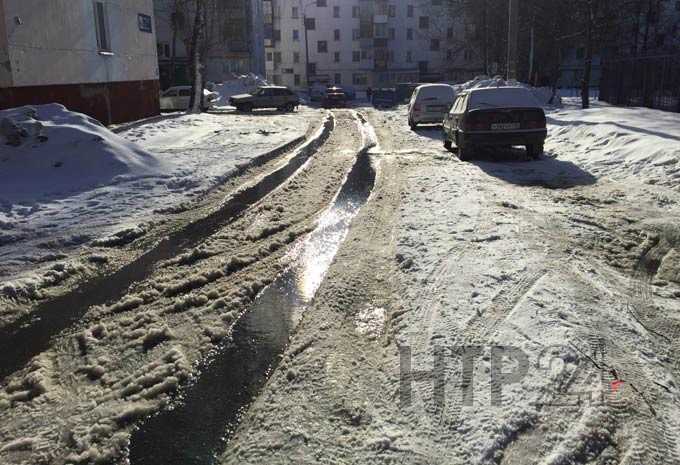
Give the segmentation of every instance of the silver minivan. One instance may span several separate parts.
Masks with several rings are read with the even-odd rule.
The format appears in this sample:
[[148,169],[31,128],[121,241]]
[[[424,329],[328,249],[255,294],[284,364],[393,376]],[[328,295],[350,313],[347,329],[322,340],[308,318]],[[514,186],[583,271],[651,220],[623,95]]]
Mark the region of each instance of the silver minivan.
[[420,124],[442,124],[443,120],[453,104],[456,94],[454,88],[447,84],[425,84],[417,87],[412,96],[409,105],[408,122],[410,127],[414,129]]

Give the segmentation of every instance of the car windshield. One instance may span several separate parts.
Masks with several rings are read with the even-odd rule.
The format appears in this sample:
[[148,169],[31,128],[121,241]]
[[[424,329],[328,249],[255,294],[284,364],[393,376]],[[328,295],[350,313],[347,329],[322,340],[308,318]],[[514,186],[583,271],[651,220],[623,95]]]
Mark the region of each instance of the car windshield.
[[484,107],[487,108],[493,108],[514,107],[516,108],[537,107],[541,106],[527,89],[521,88],[506,87],[506,88],[483,89],[471,92],[468,107],[472,109]]

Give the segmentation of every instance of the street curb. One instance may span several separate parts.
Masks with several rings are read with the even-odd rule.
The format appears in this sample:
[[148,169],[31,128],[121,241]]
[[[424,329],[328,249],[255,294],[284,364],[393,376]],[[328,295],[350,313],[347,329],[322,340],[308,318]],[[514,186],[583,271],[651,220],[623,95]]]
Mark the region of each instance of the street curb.
[[124,123],[114,128],[108,128],[112,133],[118,134],[148,124],[168,119],[174,119],[188,114],[185,112],[180,112],[182,113],[161,114],[128,123]]

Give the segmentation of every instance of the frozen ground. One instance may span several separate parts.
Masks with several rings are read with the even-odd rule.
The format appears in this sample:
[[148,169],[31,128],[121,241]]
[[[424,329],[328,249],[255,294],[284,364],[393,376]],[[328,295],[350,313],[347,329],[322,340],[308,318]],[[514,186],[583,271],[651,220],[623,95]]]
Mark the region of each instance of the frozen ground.
[[[222,458],[222,464],[296,463],[453,464],[666,464],[679,463],[678,352],[680,277],[678,270],[679,224],[678,184],[654,163],[673,155],[679,116],[647,111],[646,119],[638,118],[639,110],[600,106],[586,112],[571,107],[552,114],[547,156],[537,162],[526,161],[519,149],[498,154],[484,153],[473,163],[462,163],[443,149],[439,129],[408,130],[403,109],[389,112],[368,111],[381,145],[374,153],[381,174],[370,203],[362,210],[282,363],[257,403],[251,408]],[[639,143],[635,150],[617,153],[618,138]],[[611,163],[601,148],[609,144],[609,157],[623,162]],[[677,121],[660,130],[659,121]],[[589,119],[608,123],[594,127]]]
[[[0,219],[0,280],[6,296],[28,293],[46,279],[45,273],[60,274],[49,282],[85,270],[79,265],[58,265],[65,270],[48,270],[67,258],[65,254],[84,245],[108,247],[129,242],[145,234],[160,212],[174,212],[231,176],[237,168],[274,149],[305,135],[310,125],[318,124],[323,115],[320,111],[303,108],[298,112],[287,114],[265,112],[243,115],[227,111],[221,113],[194,115],[172,114],[158,121],[145,124],[116,135],[82,115],[65,112],[70,121],[63,117],[45,125],[45,132],[51,139],[43,143],[32,141],[17,148],[2,145],[2,158],[13,166],[25,166],[11,161],[31,157],[42,160],[41,170],[28,173],[12,170],[2,171]],[[41,193],[17,187],[17,183],[29,186],[37,184],[50,190]],[[49,152],[49,157],[41,157],[42,152]]]
[[[463,163],[443,148],[440,128],[408,129],[404,106],[391,111],[362,110],[378,142],[370,152],[377,174],[374,192],[354,220],[310,307],[306,310],[279,365],[218,458],[222,464],[321,464],[668,465],[680,463],[679,441],[680,311],[680,183],[675,176],[680,116],[649,110],[612,108],[601,103],[584,112],[566,101],[564,108],[550,111],[546,155],[539,161],[526,161],[523,149],[481,153],[472,163]],[[4,378],[0,392],[0,461],[10,464],[49,463],[88,463],[119,458],[134,422],[162,408],[209,351],[221,343],[255,296],[287,266],[286,255],[310,229],[332,199],[360,148],[360,126],[351,111],[335,111],[335,130],[304,167],[273,192],[198,245],[158,264],[148,278],[133,285],[118,301],[89,308],[81,325],[67,329],[21,369]],[[161,132],[169,120],[160,122],[158,132],[138,134],[141,147],[162,158],[174,153]],[[182,145],[200,151],[190,133]]]

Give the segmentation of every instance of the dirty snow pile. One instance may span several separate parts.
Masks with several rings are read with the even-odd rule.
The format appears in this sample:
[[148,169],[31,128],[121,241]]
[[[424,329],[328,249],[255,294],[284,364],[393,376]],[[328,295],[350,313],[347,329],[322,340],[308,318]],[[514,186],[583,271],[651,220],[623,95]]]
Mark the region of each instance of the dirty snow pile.
[[69,111],[61,104],[29,106],[0,111],[0,202],[7,204],[22,202],[32,203],[50,197],[60,196],[101,185],[109,184],[124,179],[128,180],[158,173],[163,168],[158,159],[138,146],[112,133],[97,121],[85,115]]
[[[482,75],[475,78],[462,84],[453,85],[457,93],[465,90],[492,87],[523,87],[529,90],[539,102],[545,105],[549,104],[552,94],[552,89],[548,87],[534,87],[528,84],[513,80],[506,81],[501,76],[496,76],[492,78]],[[561,99],[558,93],[552,105],[557,106],[561,106]]]
[[220,98],[215,104],[216,107],[227,106],[229,98],[235,95],[251,93],[259,86],[270,85],[265,79],[258,75],[253,73],[243,75],[234,75],[234,79],[216,84],[210,90],[219,94]]
[[628,178],[647,184],[656,184],[675,189],[680,189],[680,114],[644,108],[624,108],[612,106],[605,103],[594,103],[591,109],[584,110],[574,105],[548,114],[549,136],[546,142],[547,152],[558,154],[561,159],[570,160],[597,177],[605,175],[609,178],[621,180]]

